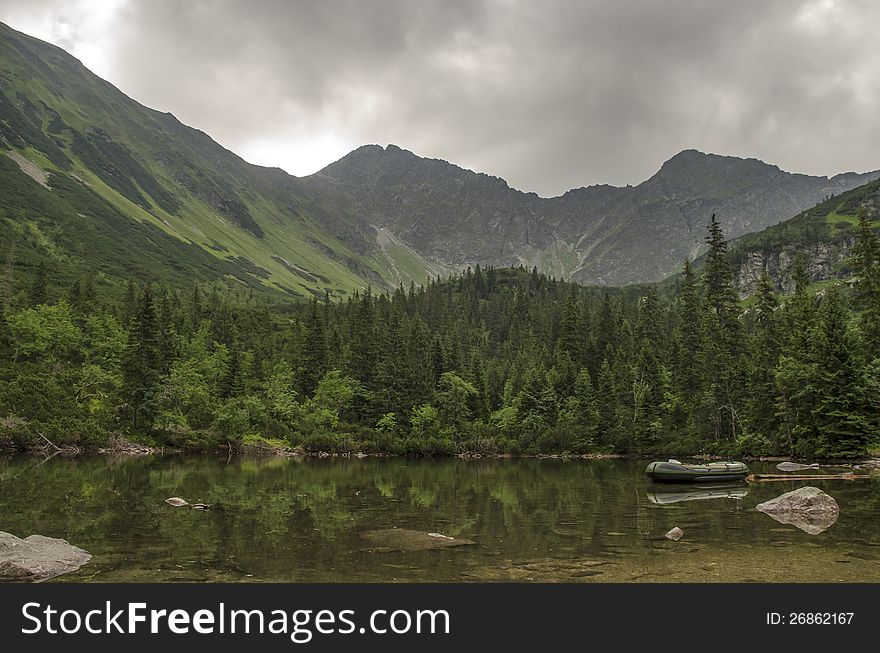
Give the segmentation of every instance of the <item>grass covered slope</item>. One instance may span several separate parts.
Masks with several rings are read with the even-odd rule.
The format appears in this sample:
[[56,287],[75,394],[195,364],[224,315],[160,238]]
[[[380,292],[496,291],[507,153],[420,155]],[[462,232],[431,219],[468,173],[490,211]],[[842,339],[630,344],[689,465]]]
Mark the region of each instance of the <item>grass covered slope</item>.
[[184,125],[172,115],[144,107],[92,73],[65,51],[0,25],[0,234],[0,257],[27,271],[40,259],[61,276],[100,273],[109,285],[133,277],[141,281],[219,281],[229,286],[287,298],[326,297],[340,299],[365,286],[387,289],[475,267],[523,267],[584,284],[621,285],[662,279],[702,251],[703,222],[715,211],[726,232],[734,237],[776,223],[831,194],[838,194],[879,175],[847,173],[830,178],[791,174],[757,160],[718,156],[687,149],[672,158],[650,179],[634,187],[590,186],[548,200],[510,187],[503,179],[473,172],[438,159],[427,159],[392,145],[361,147],[314,175],[298,179],[280,170],[251,165],[200,131]]
[[[411,264],[408,252],[400,265],[377,242],[374,230],[326,195],[279,170],[252,166],[196,129],[183,125],[172,115],[144,107],[92,73],[65,51],[0,25],[0,153],[0,207],[0,228],[8,245],[15,243],[18,261],[48,255],[67,259],[72,265],[121,278],[132,276],[145,280],[185,278],[213,278],[287,296],[343,295],[369,284],[383,286],[408,280],[425,281],[425,269]],[[41,235],[28,241],[25,235],[37,227]]]

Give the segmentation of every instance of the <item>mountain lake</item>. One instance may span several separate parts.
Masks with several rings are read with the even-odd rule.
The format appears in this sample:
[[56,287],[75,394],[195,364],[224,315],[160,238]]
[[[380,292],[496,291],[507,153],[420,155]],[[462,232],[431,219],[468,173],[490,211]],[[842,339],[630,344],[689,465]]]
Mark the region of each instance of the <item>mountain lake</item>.
[[[35,533],[64,539],[94,555],[88,564],[51,582],[688,582],[799,582],[880,581],[880,479],[740,483],[723,486],[658,485],[644,477],[645,460],[338,458],[252,458],[174,456],[55,458],[47,461],[29,456],[0,457],[0,530],[22,537]],[[818,486],[836,499],[841,510],[836,523],[815,536],[754,510],[757,504],[804,485]],[[212,505],[208,510],[194,510],[165,503],[170,496]],[[751,463],[752,472],[776,472],[773,463]],[[678,542],[663,536],[675,526],[685,533]],[[806,474],[848,470],[829,467]]]

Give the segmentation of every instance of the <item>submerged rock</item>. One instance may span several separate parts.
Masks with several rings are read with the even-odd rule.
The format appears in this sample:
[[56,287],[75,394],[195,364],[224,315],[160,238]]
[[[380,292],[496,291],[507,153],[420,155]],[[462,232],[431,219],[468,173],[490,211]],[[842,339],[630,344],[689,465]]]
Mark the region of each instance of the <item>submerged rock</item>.
[[209,510],[212,504],[198,503],[189,503],[184,499],[177,497],[172,497],[165,499],[165,503],[175,507],[188,507],[195,510]]
[[674,541],[678,541],[684,534],[683,530],[678,527],[674,527],[674,528],[667,532],[665,535],[666,538]]
[[455,538],[438,533],[430,533],[406,529],[387,529],[366,531],[361,534],[361,538],[365,540],[371,545],[370,550],[374,552],[409,551],[419,551],[475,544],[473,541],[461,538]]
[[808,464],[797,463],[788,461],[777,464],[776,468],[781,471],[788,472],[792,472],[813,469],[819,469],[818,463]]
[[810,534],[818,534],[826,530],[835,523],[839,515],[839,507],[834,498],[818,488],[810,486],[806,486],[796,490],[786,493],[768,501],[757,505],[756,510],[768,515],[780,523],[792,525]]
[[88,562],[92,556],[84,550],[70,544],[65,540],[34,534],[22,539],[5,532],[0,532],[0,581],[41,581],[74,571]]

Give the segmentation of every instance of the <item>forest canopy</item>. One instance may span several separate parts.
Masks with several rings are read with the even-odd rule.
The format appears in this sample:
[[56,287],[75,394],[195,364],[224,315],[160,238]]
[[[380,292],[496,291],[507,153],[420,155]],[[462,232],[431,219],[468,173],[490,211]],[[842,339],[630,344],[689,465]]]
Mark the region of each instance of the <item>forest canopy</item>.
[[7,265],[0,304],[0,448],[28,448],[45,439],[86,449],[105,446],[113,438],[199,450],[261,442],[311,451],[434,455],[504,453],[790,455],[827,458],[859,456],[880,440],[880,255],[877,236],[864,214],[860,220],[852,264],[856,275],[849,285],[812,288],[801,268],[793,295],[781,297],[765,272],[755,296],[743,301],[735,293],[726,243],[714,215],[708,228],[709,251],[699,271],[686,262],[677,284],[607,289],[581,286],[522,269],[472,269],[427,285],[378,294],[366,289],[341,302],[277,303],[203,283],[187,289],[162,285],[116,287],[90,275],[62,285],[42,266],[26,275]]

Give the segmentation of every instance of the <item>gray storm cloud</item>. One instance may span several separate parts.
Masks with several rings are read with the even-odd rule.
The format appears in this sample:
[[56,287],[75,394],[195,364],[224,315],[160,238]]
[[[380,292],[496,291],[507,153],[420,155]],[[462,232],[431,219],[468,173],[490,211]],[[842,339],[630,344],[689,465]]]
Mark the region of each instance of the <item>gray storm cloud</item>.
[[362,143],[394,143],[417,152],[504,177],[514,186],[548,196],[591,183],[639,183],[675,152],[686,148],[760,158],[792,171],[820,174],[880,168],[880,43],[872,32],[880,22],[880,3],[851,1],[638,2],[337,0],[319,2],[123,0],[107,3],[0,0],[0,20],[55,42],[101,64],[96,70],[131,96],[205,131],[229,148],[258,163],[279,165],[295,173],[317,168]]

